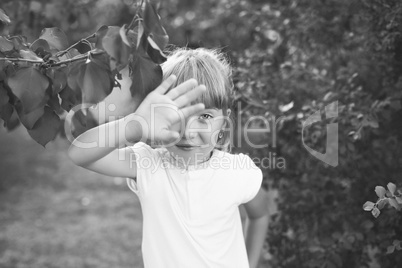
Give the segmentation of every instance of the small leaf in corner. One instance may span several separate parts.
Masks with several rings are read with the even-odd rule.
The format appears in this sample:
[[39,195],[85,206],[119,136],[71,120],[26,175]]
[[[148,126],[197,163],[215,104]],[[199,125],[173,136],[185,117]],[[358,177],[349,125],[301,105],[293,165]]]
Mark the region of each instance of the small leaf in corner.
[[370,211],[374,208],[375,204],[375,203],[368,201],[363,205],[363,209],[366,211]]
[[375,189],[375,191],[378,197],[380,198],[384,198],[386,193],[386,189],[384,187],[380,186],[376,186]]
[[396,190],[396,185],[393,183],[389,182],[387,185],[387,187],[391,194],[394,195]]
[[371,212],[372,212],[372,214],[376,219],[380,214],[380,210],[379,209],[375,207],[376,208],[373,208]]

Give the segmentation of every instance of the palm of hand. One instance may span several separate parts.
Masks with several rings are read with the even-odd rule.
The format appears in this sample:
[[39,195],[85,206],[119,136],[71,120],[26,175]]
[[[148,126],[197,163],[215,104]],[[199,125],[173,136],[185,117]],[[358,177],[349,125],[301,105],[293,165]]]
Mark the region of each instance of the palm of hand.
[[153,143],[167,143],[179,138],[179,133],[171,128],[172,126],[178,123],[184,124],[185,120],[187,117],[204,109],[204,105],[200,103],[201,104],[189,105],[195,100],[205,91],[205,86],[197,86],[197,82],[193,79],[187,81],[174,88],[167,93],[166,92],[174,82],[177,79],[173,76],[166,80],[156,89],[147,95],[136,111],[135,114],[141,118],[142,134],[149,141]]

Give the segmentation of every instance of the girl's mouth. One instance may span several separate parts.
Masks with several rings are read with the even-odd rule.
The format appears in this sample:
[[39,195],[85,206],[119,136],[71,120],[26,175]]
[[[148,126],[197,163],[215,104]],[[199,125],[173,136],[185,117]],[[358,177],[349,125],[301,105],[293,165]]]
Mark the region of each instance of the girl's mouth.
[[192,150],[199,147],[200,146],[185,144],[177,144],[176,147],[178,147],[180,149],[185,150],[187,151]]

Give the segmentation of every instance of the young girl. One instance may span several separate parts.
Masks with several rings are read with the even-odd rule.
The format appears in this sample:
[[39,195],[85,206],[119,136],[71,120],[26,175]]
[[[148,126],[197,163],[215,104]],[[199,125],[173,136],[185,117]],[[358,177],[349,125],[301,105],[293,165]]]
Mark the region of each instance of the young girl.
[[[164,82],[143,100],[136,112],[125,117],[90,130],[79,136],[70,147],[69,156],[75,164],[100,173],[112,176],[127,177],[129,187],[139,198],[143,213],[143,231],[142,254],[145,268],[176,268],[219,267],[236,268],[257,267],[264,241],[268,223],[267,199],[264,191],[260,189],[262,178],[262,173],[248,156],[243,154],[235,155],[229,153],[231,124],[230,115],[230,98],[232,94],[231,70],[225,58],[218,52],[205,49],[178,49],[172,53],[163,65]],[[239,208],[242,203],[249,217],[247,236],[244,240]]]

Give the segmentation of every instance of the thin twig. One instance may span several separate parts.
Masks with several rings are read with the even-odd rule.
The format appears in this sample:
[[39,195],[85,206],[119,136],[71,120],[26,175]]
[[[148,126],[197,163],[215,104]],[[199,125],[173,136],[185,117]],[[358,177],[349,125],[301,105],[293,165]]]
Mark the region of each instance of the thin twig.
[[70,50],[77,45],[82,42],[87,42],[87,43],[91,48],[92,50],[92,46],[88,40],[88,39],[92,38],[96,36],[96,33],[93,34],[85,38],[78,41],[66,49],[62,51],[60,51],[54,56],[58,57],[62,56],[68,52]]
[[98,51],[94,52],[90,51],[89,52],[80,56],[75,58],[69,59],[63,61],[57,62],[53,64],[49,64],[50,67],[60,66],[61,65],[70,63],[81,60],[85,60],[87,59],[89,55],[97,55],[102,54],[107,52],[103,51]]
[[[97,55],[101,54],[106,53],[105,51],[101,51],[97,50],[99,51],[89,51],[89,52],[78,57],[61,61],[60,62],[50,63],[47,65],[50,67],[60,66],[61,65],[70,63],[81,60],[86,60],[89,55]],[[0,61],[7,61],[20,62],[24,62],[37,63],[46,64],[46,62],[37,60],[33,60],[20,58],[0,58]]]
[[0,58],[0,61],[7,61],[22,62],[38,63],[44,63],[44,61],[43,60],[39,61],[40,60],[34,60],[19,58]]

